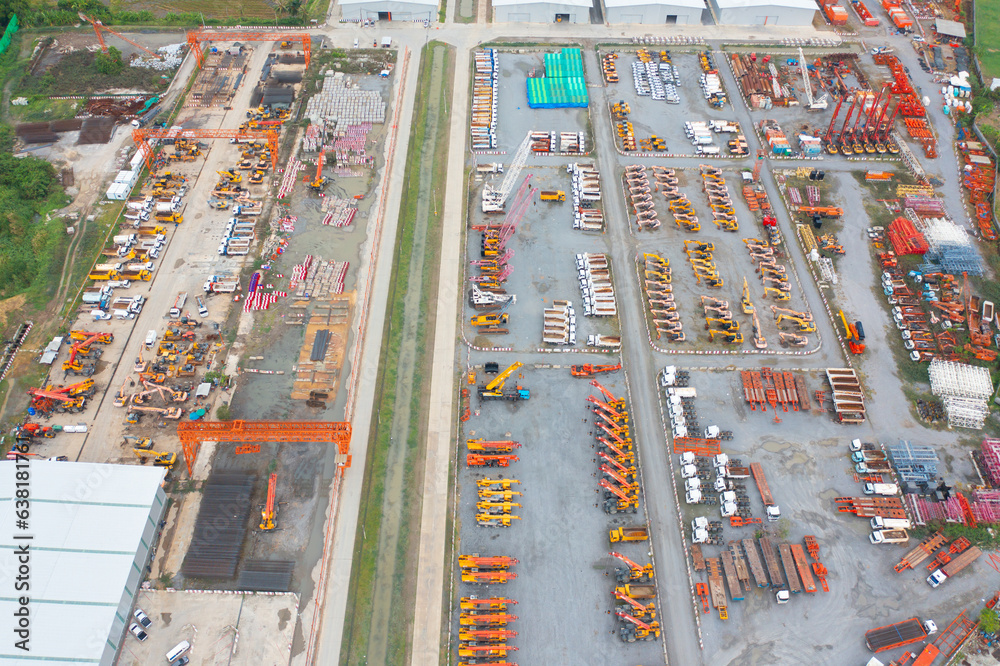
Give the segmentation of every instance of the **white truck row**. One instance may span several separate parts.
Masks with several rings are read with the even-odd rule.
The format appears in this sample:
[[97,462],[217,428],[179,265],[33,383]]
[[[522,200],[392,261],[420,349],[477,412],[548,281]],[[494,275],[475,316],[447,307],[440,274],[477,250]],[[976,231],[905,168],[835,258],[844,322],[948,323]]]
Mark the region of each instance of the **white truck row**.
[[576,257],[579,281],[584,303],[584,316],[612,317],[617,315],[617,309],[614,290],[611,278],[610,267],[607,255],[599,253],[578,253]]
[[552,308],[545,308],[543,315],[543,341],[548,344],[567,345],[575,346],[576,342],[576,316],[572,304],[566,300],[554,300]]

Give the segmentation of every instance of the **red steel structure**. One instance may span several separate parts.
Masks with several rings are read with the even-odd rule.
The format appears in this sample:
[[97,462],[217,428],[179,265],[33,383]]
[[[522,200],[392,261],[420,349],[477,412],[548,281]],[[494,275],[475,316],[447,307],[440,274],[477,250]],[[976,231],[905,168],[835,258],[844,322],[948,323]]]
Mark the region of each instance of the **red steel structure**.
[[[349,447],[352,429],[350,423],[343,422],[293,421],[248,421],[238,420],[222,422],[182,422],[178,424],[178,433],[183,449],[189,476],[203,441],[248,443],[267,442],[321,442],[337,444],[339,454],[346,456],[345,467],[349,467],[351,462]],[[236,454],[260,451],[258,447],[237,447]]]
[[308,69],[311,59],[311,36],[307,33],[275,32],[218,31],[188,31],[187,36],[187,41],[195,55],[199,69],[204,63],[204,52],[200,44],[213,41],[230,42],[238,41],[243,42],[251,41],[268,42],[280,41],[295,42],[301,42],[305,57],[305,65]]

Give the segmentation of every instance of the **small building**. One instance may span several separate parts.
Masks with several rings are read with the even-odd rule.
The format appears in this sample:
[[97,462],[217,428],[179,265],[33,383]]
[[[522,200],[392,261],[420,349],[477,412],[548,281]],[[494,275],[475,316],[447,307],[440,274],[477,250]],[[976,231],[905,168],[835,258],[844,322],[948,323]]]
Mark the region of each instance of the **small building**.
[[700,25],[706,6],[703,0],[604,0],[605,18],[609,24],[680,25]]
[[961,22],[942,19],[936,19],[935,26],[935,31],[940,35],[956,39],[966,39],[966,34],[965,26]]
[[[16,462],[0,461],[0,518],[9,527],[0,532],[0,570],[8,572],[9,590],[0,596],[0,612],[16,630],[15,620],[25,613],[14,584],[14,571],[26,577],[30,585],[27,597],[29,653],[16,648],[15,642],[24,638],[11,630],[0,648],[0,663],[12,666],[79,663],[112,666],[126,639],[135,604],[166,507],[166,498],[162,485],[166,471],[161,467],[49,461],[42,460],[29,463],[30,511],[25,528],[18,529]],[[27,545],[30,553],[26,562],[19,554],[19,548]]]
[[436,20],[439,3],[433,0],[338,0],[341,8],[341,20],[347,22],[358,22],[366,20],[395,21],[431,21]]
[[709,7],[719,25],[766,25],[789,26],[808,26],[813,24],[818,7],[814,0],[708,0]]
[[501,23],[590,23],[593,6],[593,0],[493,0],[492,4],[494,11],[494,21]]

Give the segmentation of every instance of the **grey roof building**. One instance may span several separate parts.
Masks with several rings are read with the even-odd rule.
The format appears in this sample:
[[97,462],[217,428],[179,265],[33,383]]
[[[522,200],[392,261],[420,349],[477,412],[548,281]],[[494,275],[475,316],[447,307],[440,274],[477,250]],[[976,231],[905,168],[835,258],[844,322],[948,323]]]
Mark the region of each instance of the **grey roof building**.
[[708,0],[709,7],[719,25],[758,25],[803,26],[812,25],[818,6],[814,0]]
[[[11,620],[20,606],[14,580],[24,559],[17,548],[28,543],[27,574],[30,620],[30,653],[15,648],[12,632],[0,646],[0,662],[7,666],[31,666],[81,663],[111,666],[124,640],[135,640],[126,634],[136,596],[146,572],[148,560],[165,508],[165,494],[161,486],[166,470],[156,467],[49,461],[30,462],[30,504],[26,530],[17,527],[15,461],[1,461],[0,466],[0,574],[5,589],[0,595],[0,614]],[[31,540],[15,538],[31,534]]]
[[706,8],[704,0],[604,0],[605,16],[608,23],[615,24],[633,24],[656,25],[670,24],[683,25],[701,25],[702,15]]

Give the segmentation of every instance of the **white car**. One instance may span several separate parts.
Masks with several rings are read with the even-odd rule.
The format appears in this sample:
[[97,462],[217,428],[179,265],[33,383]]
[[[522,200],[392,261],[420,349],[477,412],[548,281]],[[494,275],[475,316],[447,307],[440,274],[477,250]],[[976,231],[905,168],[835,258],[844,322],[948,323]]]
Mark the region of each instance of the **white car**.
[[140,609],[138,608],[134,610],[133,615],[141,626],[145,628],[150,628],[151,622],[150,618]]
[[136,623],[132,623],[129,627],[129,632],[133,634],[139,641],[144,641],[148,638],[148,634]]

